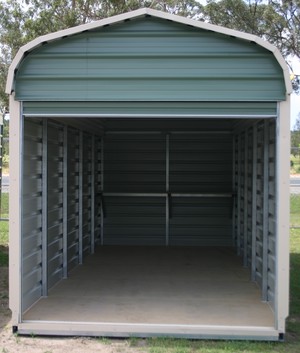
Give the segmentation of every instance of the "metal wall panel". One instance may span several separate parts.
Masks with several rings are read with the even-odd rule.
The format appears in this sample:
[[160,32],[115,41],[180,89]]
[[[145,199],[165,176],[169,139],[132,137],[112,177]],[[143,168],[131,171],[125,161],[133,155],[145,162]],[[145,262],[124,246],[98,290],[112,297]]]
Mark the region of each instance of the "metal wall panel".
[[275,153],[276,139],[276,125],[274,120],[270,119],[269,120],[261,121],[250,126],[240,129],[235,136],[235,180],[234,184],[236,189],[237,197],[235,204],[235,210],[234,227],[236,243],[240,250],[239,254],[243,256],[244,266],[251,267],[252,279],[258,283],[262,290],[262,299],[269,302],[273,305],[275,295],[276,273],[276,206],[276,165]]
[[246,132],[247,136],[247,143],[246,148],[247,152],[246,167],[247,171],[246,174],[247,186],[245,192],[245,204],[246,202],[245,209],[246,207],[245,216],[245,231],[246,239],[244,255],[244,265],[251,268],[252,258],[252,222],[253,210],[252,212],[253,206],[253,160],[254,156],[253,151],[253,127],[249,127]]
[[77,130],[69,129],[68,132],[68,222],[67,226],[68,232],[68,252],[67,256],[68,260],[68,271],[72,270],[79,262],[79,134]]
[[165,197],[139,197],[129,196],[127,197],[105,197],[105,212],[106,214],[104,220],[104,237],[103,241],[104,245],[153,245],[158,246],[165,245]]
[[166,134],[157,132],[149,133],[144,132],[130,133],[113,133],[105,135],[104,160],[104,189],[103,196],[105,208],[104,229],[104,244],[167,245],[232,245],[231,229],[232,225],[232,137],[230,133],[193,133],[174,133]]
[[[129,133],[123,134],[106,134],[104,141],[104,197],[103,195],[105,209],[103,243],[105,244],[132,245],[165,245],[165,196],[159,197],[152,197],[151,193],[161,193],[165,192],[166,161],[165,152],[165,135],[158,133],[159,134],[139,133],[135,134]],[[113,193],[120,193],[116,196],[109,196]],[[141,193],[149,195],[140,196]]]
[[228,133],[221,133],[187,134],[182,134],[170,135],[169,150],[170,148],[169,189],[171,193],[170,206],[170,245],[207,245],[232,246],[232,163],[232,136]]
[[[277,112],[277,106],[276,102],[214,102],[212,105],[211,102],[120,102],[116,101],[112,102],[54,102],[48,101],[38,102],[26,101],[24,104],[24,115],[51,115],[63,116],[67,114],[71,116],[76,117],[79,113],[83,116],[90,115],[127,115],[127,117],[140,117],[144,115],[162,116],[166,115],[173,117],[178,115],[191,116],[208,115],[235,117],[241,118],[249,116],[276,116]],[[223,121],[218,120],[218,126]]]
[[102,139],[98,137],[95,137],[94,150],[94,180],[95,200],[94,217],[95,221],[94,226],[94,231],[95,245],[101,244],[102,234],[103,215],[101,209],[102,211],[102,199],[101,194],[103,190],[103,146]]
[[256,255],[255,258],[255,279],[262,288],[263,278],[263,236],[264,238],[263,229],[264,217],[263,213],[264,199],[264,178],[263,174],[264,160],[264,124],[260,123],[257,127],[257,154],[256,159],[257,170],[256,179],[256,202],[257,200],[256,209],[256,225],[255,234],[256,242],[254,251]]
[[47,203],[47,210],[48,214],[47,221],[47,242],[48,246],[47,257],[48,271],[47,275],[48,279],[48,290],[59,281],[63,276],[63,196],[63,127],[56,124],[52,124],[48,123],[47,132],[47,151],[48,175],[47,180],[48,184]]
[[87,134],[83,134],[83,168],[82,172],[83,182],[82,191],[83,195],[82,199],[83,219],[82,223],[83,241],[83,257],[91,253],[92,237],[92,175],[92,140],[91,136]]
[[30,53],[24,58],[16,75],[15,91],[17,100],[48,101],[198,101],[277,101],[285,99],[285,88],[282,69],[271,52],[251,42],[161,19],[147,16],[86,32],[45,44]]
[[233,246],[231,233],[232,229],[232,222],[231,218],[232,214],[232,200],[228,197],[213,197],[215,198],[204,197],[194,198],[184,197],[172,198],[170,225],[170,245],[179,246]]
[[165,145],[165,136],[161,134],[149,134],[145,133],[139,134],[128,134],[109,134],[105,136],[104,143],[104,161],[105,167],[104,178],[105,192],[138,192],[142,193],[159,192],[165,192],[165,178],[166,168]]
[[274,307],[275,295],[276,267],[276,257],[278,256],[276,252],[276,231],[277,233],[276,224],[277,226],[276,217],[276,125],[275,121],[270,121],[268,125],[269,132],[268,151],[268,208],[268,235],[267,268],[268,272],[267,285],[267,299]]
[[43,141],[43,130],[41,122],[24,119],[24,126],[23,161],[22,190],[22,310],[23,312],[41,297],[42,293],[42,269],[42,212],[42,171]]

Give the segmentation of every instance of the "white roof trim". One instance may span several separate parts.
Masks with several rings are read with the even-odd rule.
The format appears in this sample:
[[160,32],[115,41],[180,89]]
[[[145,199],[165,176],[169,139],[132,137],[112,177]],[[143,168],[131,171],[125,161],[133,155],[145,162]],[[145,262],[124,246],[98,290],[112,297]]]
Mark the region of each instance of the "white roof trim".
[[272,52],[275,57],[282,68],[284,76],[287,94],[291,94],[293,90],[290,78],[289,70],[287,65],[279,50],[268,42],[256,36],[219,26],[175,15],[170,14],[147,8],[143,8],[134,11],[104,19],[87,24],[81,25],[67,29],[41,36],[28,43],[20,48],[9,69],[6,88],[6,93],[11,94],[13,90],[13,84],[16,70],[27,52],[31,51],[44,43],[57,40],[64,37],[71,36],[86,31],[124,21],[130,19],[147,15],[168,20],[206,30],[231,36],[248,41],[254,42]]

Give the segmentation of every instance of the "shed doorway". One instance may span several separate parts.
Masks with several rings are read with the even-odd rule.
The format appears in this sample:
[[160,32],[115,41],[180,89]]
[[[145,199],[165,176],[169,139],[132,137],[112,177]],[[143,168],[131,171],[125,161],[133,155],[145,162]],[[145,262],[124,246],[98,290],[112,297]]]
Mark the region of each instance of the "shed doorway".
[[[35,325],[57,323],[90,323],[97,334],[124,336],[134,334],[146,336],[159,331],[164,335],[184,328],[191,337],[197,337],[198,327],[240,327],[245,329],[261,327],[271,331],[274,326],[273,312],[276,233],[274,217],[276,199],[275,190],[276,137],[274,119],[95,119],[31,118],[24,119],[23,221],[23,237],[35,241],[43,259],[41,289],[33,282],[40,274],[32,264],[35,255],[32,248],[23,249],[23,277],[31,280],[23,282],[23,322]],[[33,213],[38,214],[41,207],[40,218],[35,217],[36,226],[30,223]],[[114,332],[116,325],[125,325],[123,330]],[[43,228],[42,235],[35,231]],[[37,289],[36,300],[32,294]],[[265,338],[268,334],[263,330],[262,334]]]

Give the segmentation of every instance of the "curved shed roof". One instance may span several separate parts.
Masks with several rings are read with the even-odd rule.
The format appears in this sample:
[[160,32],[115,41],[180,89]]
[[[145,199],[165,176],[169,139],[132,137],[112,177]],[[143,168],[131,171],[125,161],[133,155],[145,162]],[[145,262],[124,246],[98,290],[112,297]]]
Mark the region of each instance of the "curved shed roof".
[[124,21],[146,16],[150,16],[174,22],[217,33],[244,40],[249,42],[253,42],[271,52],[282,69],[285,83],[286,93],[289,94],[292,92],[292,86],[290,80],[288,68],[285,61],[280,52],[276,47],[256,36],[203,22],[190,19],[170,14],[147,8],[138,9],[138,10],[115,16],[64,30],[42,36],[39,37],[20,48],[9,69],[6,89],[6,93],[11,94],[14,90],[14,83],[17,71],[20,65],[27,54],[37,48],[47,43],[53,42],[85,32],[91,31],[102,27],[124,22]]

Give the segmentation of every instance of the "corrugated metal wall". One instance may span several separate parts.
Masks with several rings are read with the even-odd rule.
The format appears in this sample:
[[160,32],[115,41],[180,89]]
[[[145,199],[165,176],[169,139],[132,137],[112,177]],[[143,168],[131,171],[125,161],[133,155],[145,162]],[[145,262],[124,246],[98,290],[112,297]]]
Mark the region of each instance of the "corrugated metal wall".
[[67,224],[67,247],[68,271],[72,270],[79,262],[79,133],[77,130],[69,129],[67,137],[67,158],[68,164],[67,171],[67,215],[68,219]]
[[[178,115],[191,116],[201,116],[207,117],[217,115],[221,117],[227,116],[243,118],[249,116],[277,116],[277,105],[273,102],[237,102],[233,101],[229,102],[220,101],[212,103],[208,102],[123,102],[113,101],[115,102],[56,102],[46,101],[42,102],[34,101],[25,101],[23,105],[24,115],[33,115],[38,116],[52,114],[61,117],[67,115],[71,117],[75,117],[79,114],[84,117],[90,114],[95,115],[102,115],[107,118],[113,115],[122,115],[126,114],[128,118],[133,117],[140,117],[144,115],[150,115],[162,117],[164,116],[175,117]],[[218,128],[222,128],[222,123],[219,119],[218,124]],[[125,124],[128,125],[128,119]],[[150,125],[153,125],[153,120]]]
[[169,184],[172,195],[177,195],[172,198],[170,221],[170,245],[209,245],[232,246],[232,240],[231,232],[232,222],[232,135],[227,132],[211,132],[195,133],[187,134],[182,133],[170,136],[170,172],[170,180]]
[[43,190],[42,186],[43,168],[43,127],[40,121],[33,121],[27,120],[24,125],[23,152],[22,202],[22,237],[21,241],[22,257],[22,310],[24,311],[42,296],[42,247],[42,213],[42,206]]
[[239,130],[234,139],[235,145],[235,168],[234,173],[235,177],[234,182],[236,192],[235,205],[234,229],[235,233],[234,237],[238,253],[243,257],[244,267],[251,267],[252,279],[258,283],[262,289],[262,299],[273,303],[275,294],[276,250],[276,189],[275,185],[276,179],[275,155],[276,147],[276,124],[274,120],[264,120]]
[[277,101],[285,99],[285,89],[281,67],[271,52],[255,44],[239,39],[161,19],[150,17],[144,17],[97,29],[43,45],[26,55],[16,75],[15,91],[17,100],[50,101],[174,101]]
[[95,158],[99,163],[101,151],[101,141],[95,142],[95,137],[64,125],[43,119],[24,119],[24,137],[23,141],[24,155],[23,164],[22,191],[22,310],[24,311],[42,296],[47,296],[48,290],[60,280],[67,277],[70,270],[83,261],[84,257],[94,251],[95,233],[99,242],[101,228],[101,211],[95,205],[95,187],[102,185],[100,176],[101,164],[95,166]]
[[[47,226],[47,231],[46,233],[48,246],[47,253],[47,276],[48,288],[50,288],[58,282],[63,276],[63,220],[63,176],[63,147],[64,135],[63,126],[51,124],[47,124],[47,145]],[[45,121],[44,124],[48,122]]]
[[232,138],[230,134],[214,132],[209,133],[189,134],[179,133],[175,134],[151,133],[144,132],[136,134],[124,133],[118,134],[109,134],[104,137],[104,162],[105,166],[104,181],[105,216],[104,223],[104,244],[131,245],[198,245],[232,245],[231,229],[232,225]]

